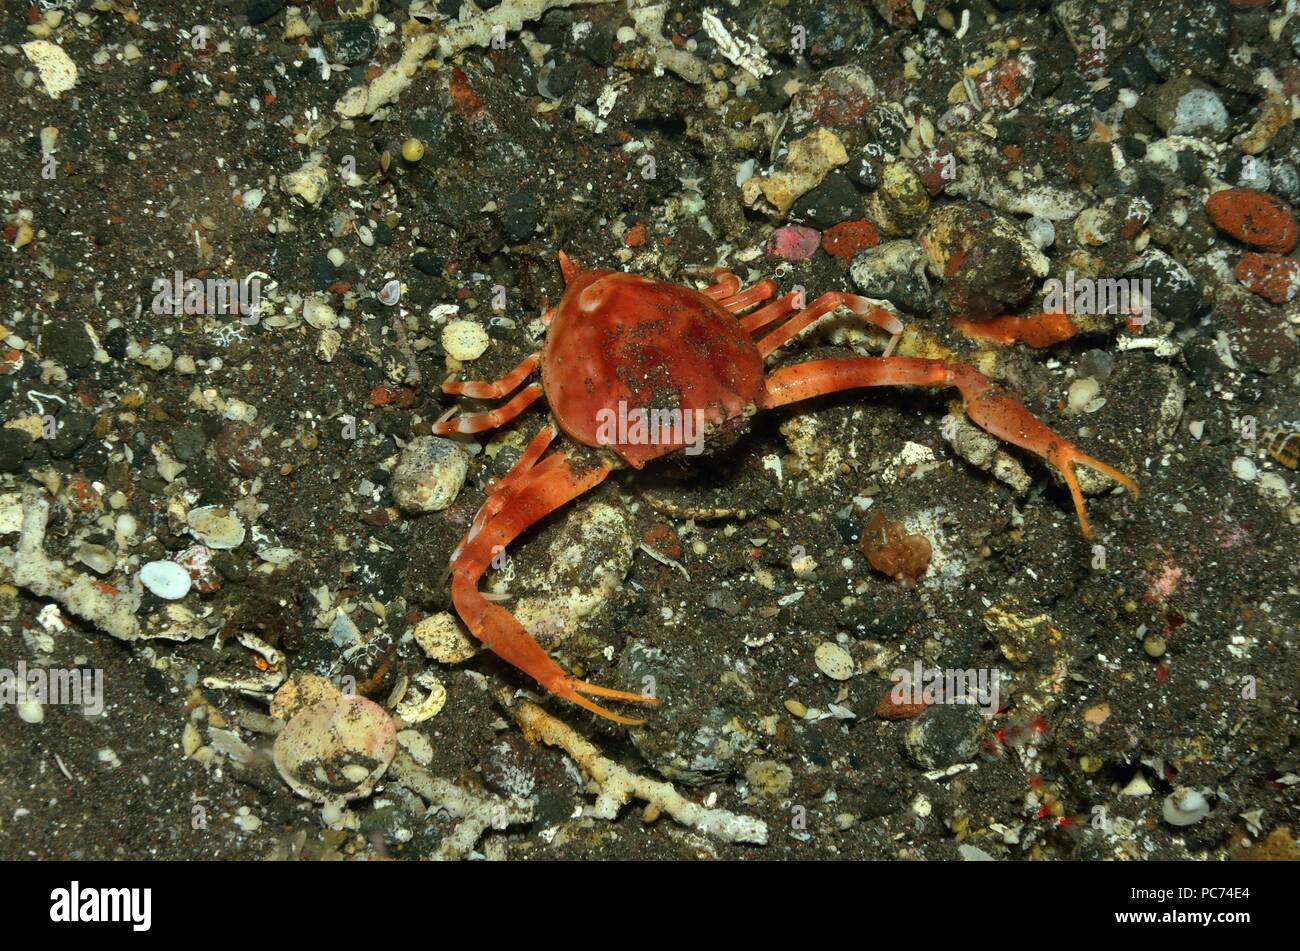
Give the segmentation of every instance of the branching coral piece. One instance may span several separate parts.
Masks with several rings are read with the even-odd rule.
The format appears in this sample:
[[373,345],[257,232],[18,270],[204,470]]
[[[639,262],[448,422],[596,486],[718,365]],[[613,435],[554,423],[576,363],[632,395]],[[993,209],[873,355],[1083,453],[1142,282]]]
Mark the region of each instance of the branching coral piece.
[[530,701],[520,700],[511,705],[509,691],[498,691],[498,699],[510,710],[528,740],[562,748],[600,789],[597,800],[587,813],[593,817],[612,820],[627,802],[637,799],[670,816],[681,824],[725,841],[764,844],[768,842],[768,830],[765,822],[721,809],[708,809],[681,796],[671,784],[642,777],[605,757],[587,740],[567,725]]
[[396,100],[413,79],[421,63],[432,53],[441,61],[467,49],[489,44],[496,33],[518,31],[525,23],[538,19],[550,9],[605,4],[612,0],[506,0],[498,6],[471,16],[464,21],[452,24],[442,33],[424,33],[408,38],[407,45],[398,61],[370,84],[349,89],[335,104],[335,111],[346,117],[368,115]]
[[676,47],[663,34],[663,23],[667,9],[666,3],[649,0],[633,0],[629,5],[636,32],[650,46],[650,56],[654,63],[672,71],[685,80],[694,84],[703,84],[709,77],[707,64],[686,50]]
[[443,811],[458,821],[452,833],[441,842],[430,858],[434,860],[464,859],[468,857],[485,831],[490,828],[503,829],[510,825],[533,822],[532,804],[516,797],[508,799],[487,794],[473,793],[447,780],[434,776],[420,766],[407,754],[399,752],[388,769],[387,778],[411,790],[430,804],[431,809]]
[[49,512],[49,503],[39,488],[29,487],[23,491],[23,514],[19,540],[13,562],[13,583],[41,597],[54,599],[71,613],[92,623],[105,632],[124,640],[133,640],[140,636],[140,627],[135,615],[140,603],[138,592],[123,592],[106,583],[74,570],[45,554],[43,547]]

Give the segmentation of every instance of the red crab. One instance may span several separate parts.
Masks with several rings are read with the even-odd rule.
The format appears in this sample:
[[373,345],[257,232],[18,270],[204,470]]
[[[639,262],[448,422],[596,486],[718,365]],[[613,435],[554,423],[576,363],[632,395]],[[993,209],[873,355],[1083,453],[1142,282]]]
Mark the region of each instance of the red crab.
[[[498,380],[490,382],[447,381],[444,392],[480,399],[507,397],[541,364],[542,376],[492,411],[442,420],[433,429],[440,434],[481,432],[507,423],[545,393],[554,419],[542,427],[507,474],[489,487],[486,500],[451,557],[453,604],[470,631],[495,653],[552,692],[608,719],[634,725],[643,722],[612,713],[583,695],[654,704],[652,697],[596,686],[573,677],[556,664],[508,610],[486,599],[477,586],[495,555],[535,522],[592,488],[624,464],[640,469],[648,461],[687,448],[681,428],[658,429],[656,441],[613,441],[602,423],[615,408],[646,413],[665,408],[691,414],[714,436],[738,430],[755,412],[849,388],[904,385],[956,387],[962,395],[968,417],[991,434],[1043,457],[1059,469],[1069,487],[1084,535],[1091,537],[1082,496],[1072,468],[1077,463],[1109,475],[1136,496],[1139,488],[1132,479],[1082,452],[1030,414],[1019,401],[969,365],[940,360],[890,356],[814,359],[765,373],[764,359],[818,318],[842,306],[897,337],[904,330],[896,315],[857,295],[827,292],[802,309],[799,291],[771,300],[778,286],[770,279],[741,291],[739,278],[725,270],[715,272],[716,283],[702,291],[625,272],[581,269],[561,251],[559,259],[566,287],[561,301],[541,315],[547,330],[544,346]],[[597,453],[568,445],[542,458],[558,430]],[[767,328],[756,343],[750,335]]]

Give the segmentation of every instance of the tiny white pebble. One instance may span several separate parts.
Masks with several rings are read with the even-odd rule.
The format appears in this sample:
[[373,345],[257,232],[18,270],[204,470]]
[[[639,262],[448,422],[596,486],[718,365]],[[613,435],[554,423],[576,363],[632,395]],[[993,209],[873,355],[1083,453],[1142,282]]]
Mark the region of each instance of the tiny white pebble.
[[1254,462],[1250,459],[1243,456],[1238,456],[1232,463],[1232,472],[1239,479],[1245,482],[1249,482],[1254,481],[1257,475],[1257,468]]
[[339,248],[332,248],[327,252],[327,256],[332,265],[337,268],[342,266],[346,260],[344,253]]
[[36,724],[42,722],[44,718],[44,710],[42,705],[36,701],[24,699],[17,704],[16,709],[19,716],[24,722],[31,724]]
[[153,594],[165,600],[179,600],[189,592],[191,585],[191,576],[185,568],[175,562],[161,560],[146,563],[140,570],[140,580]]

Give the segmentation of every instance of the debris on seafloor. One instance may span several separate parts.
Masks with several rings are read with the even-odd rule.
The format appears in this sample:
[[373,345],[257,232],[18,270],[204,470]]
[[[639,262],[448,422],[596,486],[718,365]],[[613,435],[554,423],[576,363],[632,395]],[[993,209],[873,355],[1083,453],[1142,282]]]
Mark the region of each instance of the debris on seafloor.
[[368,795],[387,770],[396,752],[396,730],[392,720],[379,705],[363,697],[339,694],[299,709],[276,737],[273,750],[275,764],[284,781],[301,796],[322,803],[355,799]]
[[43,548],[50,504],[40,489],[30,486],[24,489],[21,532],[11,563],[14,584],[39,596],[54,599],[71,613],[92,623],[107,633],[124,640],[133,640],[140,636],[140,627],[135,614],[141,601],[138,593],[122,591],[89,575],[81,573],[46,555]]
[[563,722],[528,700],[512,700],[508,690],[498,690],[497,699],[511,712],[528,740],[562,748],[599,789],[596,801],[585,813],[592,817],[613,820],[626,803],[634,799],[645,801],[649,813],[666,813],[679,823],[727,842],[766,844],[768,840],[768,826],[760,820],[716,808],[706,808],[683,797],[671,784],[646,778],[633,772],[602,755],[593,744]]
[[932,555],[932,545],[923,535],[908,534],[902,522],[888,520],[882,511],[877,510],[868,523],[859,544],[872,568],[905,585],[914,586],[921,575],[925,573]]
[[370,83],[349,88],[335,105],[335,111],[346,118],[368,115],[395,101],[412,82],[422,62],[433,53],[444,60],[466,49],[488,45],[495,36],[521,29],[525,23],[537,19],[549,10],[558,7],[590,6],[604,4],[612,0],[507,0],[494,8],[479,12],[465,20],[451,25],[444,33],[422,33],[409,38],[399,60]]
[[534,817],[532,804],[518,797],[506,798],[485,793],[473,793],[449,781],[431,774],[404,752],[399,752],[393,761],[388,774],[390,778],[418,795],[428,803],[431,813],[441,812],[458,821],[453,832],[442,840],[430,858],[437,860],[461,859],[470,857],[479,839],[489,828],[504,829],[511,825],[531,823]]

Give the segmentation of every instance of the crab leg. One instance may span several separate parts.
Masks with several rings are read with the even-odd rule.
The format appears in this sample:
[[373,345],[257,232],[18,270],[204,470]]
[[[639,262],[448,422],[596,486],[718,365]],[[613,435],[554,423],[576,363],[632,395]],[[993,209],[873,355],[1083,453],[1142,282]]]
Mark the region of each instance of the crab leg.
[[503,477],[488,484],[487,491],[489,495],[504,490],[514,481],[529,471],[541,456],[554,438],[557,432],[554,426],[548,423],[540,428],[530,441],[519,458]]
[[1079,330],[1066,314],[1060,313],[1044,312],[1026,316],[1005,315],[982,320],[975,320],[967,318],[953,318],[951,322],[953,329],[972,339],[989,341],[997,344],[1022,343],[1035,348],[1049,347],[1077,335]]
[[[511,487],[522,477],[537,470],[534,465],[557,433],[555,428],[548,423],[540,429],[508,472],[501,479],[489,482],[486,488],[486,498],[476,515],[465,538],[472,537],[507,504],[512,495]],[[452,555],[453,560],[458,556],[466,539],[462,539]]]
[[777,370],[768,375],[763,406],[769,408],[840,390],[860,387],[910,385],[956,387],[961,394],[968,416],[983,429],[1002,440],[1039,455],[1060,471],[1071,493],[1083,535],[1092,538],[1081,491],[1072,468],[1080,464],[1115,479],[1136,497],[1140,491],[1132,478],[1086,454],[1034,417],[1015,397],[995,385],[970,365],[938,360],[903,357],[862,357],[808,361]]
[[[842,305],[897,338],[904,328],[901,322],[895,314],[870,302],[867,298],[841,292],[828,292],[815,299],[808,307],[801,311],[783,325],[762,338],[757,345],[761,354],[766,357],[818,319]],[[892,339],[887,354],[891,351],[894,343]]]
[[458,614],[473,634],[502,659],[537,680],[547,690],[608,719],[633,726],[645,721],[619,716],[588,699],[585,695],[654,704],[655,698],[586,683],[565,672],[543,649],[508,610],[488,601],[478,589],[478,581],[498,552],[534,523],[601,482],[611,470],[607,463],[577,473],[564,453],[559,451],[515,480],[508,491],[498,493],[496,497],[507,496],[510,504],[481,525],[478,519],[452,557],[452,598]]
[[741,327],[747,332],[752,333],[779,319],[783,318],[798,309],[801,291],[791,291],[782,297],[747,315],[740,320]]
[[543,390],[541,383],[533,383],[523,389],[505,404],[490,411],[441,420],[433,425],[433,432],[439,435],[455,433],[466,434],[475,433],[498,427],[516,417],[532,403],[542,396]]
[[464,381],[449,379],[442,384],[442,388],[445,393],[481,399],[498,398],[512,392],[530,375],[540,362],[540,353],[533,353],[520,362],[516,367],[495,381]]
[[766,279],[729,297],[724,298],[719,301],[722,307],[734,313],[738,313],[753,305],[770,298],[779,290],[776,282],[770,279]]
[[740,279],[733,273],[723,268],[719,268],[714,275],[716,283],[702,290],[703,294],[717,300],[733,296],[740,290],[741,284]]

